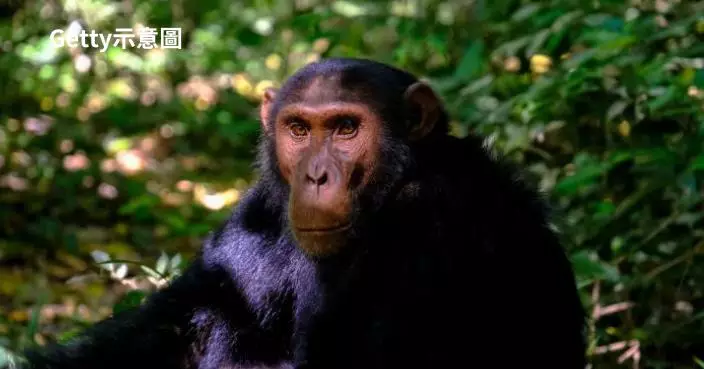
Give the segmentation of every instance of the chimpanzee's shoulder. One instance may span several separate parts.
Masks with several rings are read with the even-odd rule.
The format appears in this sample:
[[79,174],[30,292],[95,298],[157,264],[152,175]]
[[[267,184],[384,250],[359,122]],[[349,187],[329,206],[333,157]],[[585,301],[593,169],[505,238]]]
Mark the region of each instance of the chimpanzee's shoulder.
[[279,273],[275,269],[283,266],[291,258],[291,254],[295,249],[282,225],[281,214],[266,202],[272,199],[267,197],[266,191],[257,184],[245,193],[236,205],[229,217],[220,227],[205,238],[201,254],[204,263],[220,269],[224,268],[237,275],[240,279],[242,274],[252,275],[268,271],[274,274]]

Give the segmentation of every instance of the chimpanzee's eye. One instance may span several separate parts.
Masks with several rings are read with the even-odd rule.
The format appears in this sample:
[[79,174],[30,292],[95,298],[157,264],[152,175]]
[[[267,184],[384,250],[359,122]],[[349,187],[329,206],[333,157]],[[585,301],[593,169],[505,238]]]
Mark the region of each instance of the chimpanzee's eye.
[[295,137],[299,138],[307,136],[308,130],[306,126],[306,125],[299,121],[295,120],[291,121],[288,125],[290,133]]
[[338,130],[338,134],[344,136],[350,136],[356,133],[359,126],[359,120],[355,117],[350,116],[346,116],[338,119],[337,124]]

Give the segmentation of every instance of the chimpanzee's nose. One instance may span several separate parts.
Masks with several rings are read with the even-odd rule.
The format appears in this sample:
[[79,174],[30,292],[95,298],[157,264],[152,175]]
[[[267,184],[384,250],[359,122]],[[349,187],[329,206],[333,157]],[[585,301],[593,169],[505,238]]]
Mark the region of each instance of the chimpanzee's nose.
[[318,161],[314,162],[316,163],[311,163],[308,170],[306,174],[306,179],[309,183],[319,187],[327,183],[328,179],[328,172],[325,167],[325,165],[323,165]]

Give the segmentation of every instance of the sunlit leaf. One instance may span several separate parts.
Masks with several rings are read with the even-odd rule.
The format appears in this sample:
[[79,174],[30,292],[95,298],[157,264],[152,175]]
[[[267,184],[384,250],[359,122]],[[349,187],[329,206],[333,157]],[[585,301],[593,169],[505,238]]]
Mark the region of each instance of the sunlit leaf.
[[24,358],[12,352],[6,348],[0,345],[0,368],[14,369],[19,365],[24,362]]
[[161,274],[156,271],[155,270],[144,265],[140,265],[140,269],[141,269],[147,274],[151,277],[157,279],[157,280],[161,280],[163,278],[163,274]]
[[139,56],[133,53],[128,49],[123,50],[123,49],[115,47],[111,47],[106,51],[107,59],[113,63],[118,67],[123,67],[129,70],[136,72],[141,72],[144,62]]
[[170,266],[170,270],[176,270],[181,267],[182,259],[181,254],[177,254],[171,259]]
[[115,270],[114,275],[114,277],[118,279],[123,279],[126,277],[128,270],[128,268],[126,264],[122,264]]
[[167,254],[162,252],[158,260],[157,261],[155,269],[160,275],[163,275],[166,271],[169,261],[168,255]]
[[99,250],[95,250],[91,252],[91,255],[93,259],[96,263],[100,265],[100,267],[107,270],[108,271],[112,272],[114,269],[114,264],[104,264],[110,261],[110,257],[106,252]]
[[49,36],[40,39],[40,41],[33,45],[31,44],[24,44],[20,46],[18,55],[30,62],[36,64],[41,64],[50,63],[56,60],[61,54],[64,47],[57,47],[51,40]]

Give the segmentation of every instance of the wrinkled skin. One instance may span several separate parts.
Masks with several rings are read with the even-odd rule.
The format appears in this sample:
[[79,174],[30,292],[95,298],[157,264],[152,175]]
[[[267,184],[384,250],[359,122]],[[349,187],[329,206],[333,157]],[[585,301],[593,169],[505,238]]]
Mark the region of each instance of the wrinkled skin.
[[[380,176],[379,162],[384,132],[384,118],[378,109],[359,103],[358,98],[369,92],[369,86],[359,86],[353,89],[346,88],[339,74],[315,76],[305,86],[297,86],[297,93],[285,96],[286,106],[277,110],[275,120],[270,114],[276,99],[276,91],[272,89],[266,90],[260,110],[263,129],[276,143],[276,158],[279,172],[290,189],[288,208],[290,226],[299,247],[311,255],[323,257],[338,252],[353,239],[350,232],[355,229],[356,215],[371,210],[360,208],[358,197],[369,188],[369,182]],[[431,131],[441,114],[439,100],[431,88],[423,82],[416,82],[406,88],[403,98],[405,102],[418,108],[420,113],[405,138],[411,141],[418,140]],[[346,95],[341,95],[329,91],[345,91]]]
[[433,90],[406,72],[368,60],[330,59],[306,66],[289,79],[279,90],[266,92],[260,111],[263,126],[258,162],[260,179],[235,208],[231,218],[205,240],[203,250],[181,277],[154,295],[141,307],[99,323],[72,342],[28,353],[33,368],[196,368],[200,369],[245,368],[347,369],[416,368],[512,368],[536,366],[542,368],[580,369],[585,367],[584,315],[570,264],[555,233],[548,227],[549,215],[539,195],[518,179],[516,171],[486,151],[478,137],[454,138],[448,135],[448,116]]

